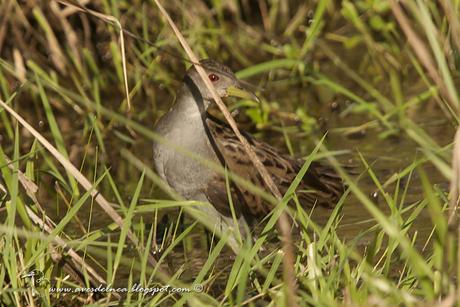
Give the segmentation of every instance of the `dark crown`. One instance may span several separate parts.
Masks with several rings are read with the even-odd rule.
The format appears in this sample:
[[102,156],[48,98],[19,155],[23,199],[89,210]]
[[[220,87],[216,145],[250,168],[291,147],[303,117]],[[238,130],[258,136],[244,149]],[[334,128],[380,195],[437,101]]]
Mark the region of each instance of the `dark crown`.
[[217,72],[221,72],[226,74],[232,77],[234,77],[234,74],[232,70],[227,66],[223,64],[212,59],[202,59],[204,60],[200,60],[200,65],[201,63],[202,67],[208,70],[213,70]]

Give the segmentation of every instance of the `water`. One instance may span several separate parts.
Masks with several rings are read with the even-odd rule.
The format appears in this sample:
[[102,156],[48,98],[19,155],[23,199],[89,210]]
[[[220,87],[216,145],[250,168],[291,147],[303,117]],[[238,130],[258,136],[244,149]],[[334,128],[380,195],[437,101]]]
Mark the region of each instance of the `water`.
[[[415,142],[402,132],[387,138],[380,137],[384,129],[370,128],[345,136],[342,127],[358,127],[372,120],[366,112],[343,116],[342,112],[348,108],[350,103],[346,98],[333,94],[326,89],[306,84],[301,85],[290,82],[276,81],[263,86],[267,89],[263,94],[270,101],[276,101],[280,112],[272,114],[270,121],[272,125],[261,130],[256,128],[243,114],[237,118],[242,128],[283,151],[287,151],[283,135],[278,131],[283,119],[284,126],[295,132],[289,134],[296,156],[307,156],[316,144],[314,140],[320,139],[327,130],[326,146],[331,150],[349,150],[348,154],[339,156],[338,159],[345,164],[355,165],[358,173],[364,172],[359,182],[359,187],[378,205],[380,210],[388,215],[390,210],[360,161],[358,151],[364,156],[380,181],[384,183],[394,174],[408,166],[418,157],[423,156]],[[114,129],[134,138],[134,144],[130,145],[111,135],[105,136],[108,155],[103,157],[124,197],[132,194],[136,187],[138,172],[124,160],[120,158],[118,149],[131,146],[132,151],[149,165],[153,165],[151,141],[139,135],[134,136],[118,125]],[[185,253],[182,245],[177,246],[165,262],[164,266],[172,272],[183,269],[181,280],[192,281],[208,258],[208,247],[201,228],[191,234],[193,244]],[[414,108],[406,112],[408,117],[423,128],[441,147],[452,142],[455,130],[434,102],[423,103],[424,108]],[[365,230],[376,224],[364,206],[353,195],[349,195],[343,207],[341,219],[337,232],[342,240],[348,241],[354,239]],[[214,284],[213,291],[219,294],[225,284],[235,256],[229,249],[225,249],[215,262],[216,270],[220,272]],[[425,210],[418,216],[410,233],[417,231],[416,247],[422,250],[432,230],[431,218]],[[67,207],[61,200],[57,211],[55,191],[41,191],[41,199],[47,213],[56,221],[66,212]],[[317,121],[318,126],[309,133],[302,132],[294,118],[296,107],[301,107]],[[423,193],[417,172],[414,172],[403,207],[423,199]],[[448,182],[430,163],[423,166],[431,183],[439,185],[441,189],[447,190]],[[70,122],[63,131],[66,142],[80,132],[76,129],[81,118],[75,122],[66,114],[57,114],[58,120]],[[92,217],[91,229],[101,228],[113,222],[95,205]],[[142,193],[142,198],[157,198],[161,199],[166,196],[146,180]],[[331,213],[331,209],[315,208],[312,215],[313,220],[320,225],[325,225]],[[67,233],[77,237],[81,235],[81,226],[77,223],[71,223],[66,229]],[[89,212],[89,203],[78,213],[84,227],[88,226]],[[45,176],[40,177],[41,186],[53,187],[54,178]],[[373,238],[372,233],[360,238],[357,244],[365,247]],[[120,285],[126,285],[129,269],[121,268],[120,273],[126,277],[117,279]],[[160,110],[167,110],[172,102],[172,98],[164,96]],[[111,188],[104,181],[100,189],[106,197]],[[145,126],[153,128],[152,116],[144,116]],[[391,197],[394,193],[395,184],[390,184],[385,189]],[[275,240],[266,246],[267,251],[279,247]],[[143,214],[146,223],[153,223],[152,214]],[[30,140],[24,138],[23,153],[30,147]],[[362,97],[366,95],[350,85],[345,85]],[[333,67],[323,69],[333,75],[337,69]],[[175,209],[163,213],[172,215],[170,220],[174,220]],[[44,133],[50,129],[44,125],[38,124]],[[404,179],[400,186],[402,192],[406,183]],[[347,80],[339,80],[344,84],[351,83]],[[116,242],[116,235],[111,238],[111,242]],[[77,166],[82,161],[73,161]],[[82,152],[78,152],[76,156],[83,156]],[[377,191],[378,197],[371,198]],[[47,135],[48,139],[52,139],[52,135]],[[90,178],[92,174],[84,172]],[[286,116],[279,116],[282,111]],[[382,94],[388,98],[392,95]]]
[[[341,117],[339,112],[323,111],[322,116],[327,120],[327,127],[317,130],[313,136],[307,136],[299,132],[290,136],[295,148],[302,150],[298,155],[307,156],[314,145],[313,138],[319,139],[325,131],[329,131],[326,141],[329,150],[348,150],[350,153],[337,157],[342,163],[355,165],[353,171],[361,175],[358,185],[385,215],[390,215],[391,211],[384,198],[365,169],[360,160],[359,153],[363,155],[382,184],[395,174],[401,171],[423,155],[416,143],[403,133],[385,138],[380,137],[382,130],[378,129],[367,129],[347,137],[337,128],[346,127],[356,127],[370,120],[366,115],[353,115]],[[341,213],[341,221],[337,229],[337,233],[342,240],[347,241],[359,239],[355,243],[358,248],[365,249],[374,238],[375,233],[368,233],[363,236],[359,236],[377,223],[361,202],[351,192],[346,200]],[[449,144],[452,140],[455,130],[436,107],[416,110],[412,119],[416,123],[425,129],[430,136],[441,146]],[[175,267],[184,266],[184,275],[189,277],[191,281],[201,269],[208,257],[206,246],[197,246],[187,258],[183,258],[183,250],[179,248],[171,256]],[[433,229],[430,217],[425,208],[417,218],[409,232],[412,236],[417,231],[417,239],[414,245],[422,252]],[[415,171],[412,175],[411,182],[407,183],[407,177],[403,178],[399,184],[399,197],[396,204],[400,205],[401,195],[408,183],[407,194],[402,206],[406,207],[424,198],[418,173]],[[220,255],[216,264],[217,271],[221,270],[218,281],[214,282],[213,291],[219,292],[221,283],[224,287],[233,262],[234,256],[228,248]],[[433,165],[427,163],[422,167],[428,175],[431,183],[436,184],[443,190],[448,191],[448,182],[436,169]],[[258,134],[258,138],[262,139],[281,148],[285,148],[282,134],[266,131]],[[324,208],[314,208],[312,216],[313,220],[320,225],[324,225],[328,220],[332,210]],[[396,182],[384,187],[390,197],[394,197]],[[265,246],[269,250],[279,248],[279,244],[273,241]],[[412,211],[408,211],[402,216],[406,219]],[[196,233],[197,239],[204,234]],[[295,240],[301,240],[298,236],[294,235]]]

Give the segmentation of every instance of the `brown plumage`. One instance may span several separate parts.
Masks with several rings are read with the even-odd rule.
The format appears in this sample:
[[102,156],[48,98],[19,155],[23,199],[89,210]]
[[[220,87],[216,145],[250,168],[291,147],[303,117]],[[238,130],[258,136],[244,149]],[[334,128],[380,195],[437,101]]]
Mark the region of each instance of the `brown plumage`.
[[[255,166],[246,154],[243,147],[230,127],[208,114],[206,120],[206,124],[226,167],[233,173],[264,189],[268,190]],[[342,181],[333,169],[319,162],[313,161],[296,190],[297,195],[301,203],[309,207],[316,205],[330,207],[334,206],[344,191]],[[295,159],[288,155],[281,153],[271,146],[255,139],[250,134],[243,134],[252,146],[261,161],[271,175],[280,192],[284,195],[303,165],[305,161],[301,159]],[[253,194],[243,187],[233,184],[231,188],[233,202],[237,212],[258,217],[263,217],[271,211],[272,205],[264,200],[259,196]],[[229,206],[225,178],[219,175],[215,175],[208,185],[205,192],[207,197],[219,212],[227,216],[231,214]]]

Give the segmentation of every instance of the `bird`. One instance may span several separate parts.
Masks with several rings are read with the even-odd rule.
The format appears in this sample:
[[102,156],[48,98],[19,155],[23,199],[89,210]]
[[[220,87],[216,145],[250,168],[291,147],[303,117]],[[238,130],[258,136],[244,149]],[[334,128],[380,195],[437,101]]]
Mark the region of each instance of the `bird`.
[[[264,218],[271,212],[273,205],[258,195],[251,193],[246,186],[232,182],[228,185],[226,176],[208,167],[189,154],[183,153],[185,151],[222,166],[234,174],[266,190],[266,185],[235,134],[229,126],[209,113],[208,109],[214,102],[211,93],[193,65],[187,71],[172,107],[157,122],[154,129],[155,134],[175,145],[173,146],[155,140],[153,147],[154,168],[163,181],[185,199],[206,202],[212,205],[201,209],[206,212],[208,221],[213,221],[221,227],[234,225],[228,192],[229,192],[240,232],[247,233],[250,224]],[[333,168],[319,161],[313,161],[296,190],[296,194],[300,202],[306,207],[319,206],[333,207],[344,192],[344,186],[340,177]],[[245,131],[241,132],[268,171],[281,193],[285,193],[305,162],[303,159],[292,157],[257,139]],[[230,68],[212,59],[206,59],[199,62],[220,97],[234,96],[258,101],[257,96],[249,89],[247,85],[238,79]],[[184,150],[178,151],[175,146]]]

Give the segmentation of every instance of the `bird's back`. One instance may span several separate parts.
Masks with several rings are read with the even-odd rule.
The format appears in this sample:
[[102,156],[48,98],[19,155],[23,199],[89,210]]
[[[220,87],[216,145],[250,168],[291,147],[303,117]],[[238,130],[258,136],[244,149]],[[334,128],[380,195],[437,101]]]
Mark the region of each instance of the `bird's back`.
[[[332,168],[318,161],[313,161],[296,190],[296,194],[303,205],[310,207],[316,205],[330,207],[334,207],[344,191],[342,180]],[[245,152],[243,147],[230,127],[210,116],[207,121],[207,125],[221,156],[229,171],[268,191],[259,173]],[[268,144],[255,140],[251,135],[244,133],[246,138],[252,146],[261,161],[267,169],[282,194],[286,193],[291,184],[303,165],[305,161],[301,159],[296,159],[280,152]],[[257,195],[250,192],[248,188],[241,184],[231,187],[232,196],[238,210],[254,216],[264,216],[271,211],[272,206]],[[210,202],[220,211],[224,214],[229,214],[228,205],[227,190],[225,180],[222,176],[215,176],[208,192]]]

